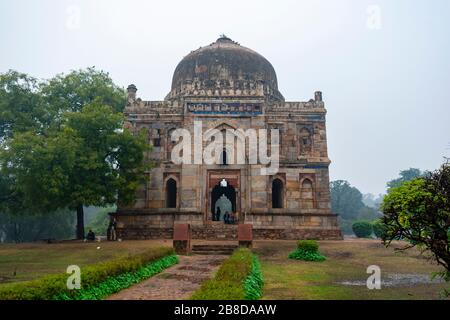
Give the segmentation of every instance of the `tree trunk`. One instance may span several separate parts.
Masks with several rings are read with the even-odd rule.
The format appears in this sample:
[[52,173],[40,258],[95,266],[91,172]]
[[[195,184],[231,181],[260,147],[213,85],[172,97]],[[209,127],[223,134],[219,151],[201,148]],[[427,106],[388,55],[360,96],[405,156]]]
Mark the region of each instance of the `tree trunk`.
[[77,213],[77,219],[76,234],[76,238],[80,240],[83,240],[85,236],[84,227],[84,209],[82,204],[80,205],[78,205],[76,209]]

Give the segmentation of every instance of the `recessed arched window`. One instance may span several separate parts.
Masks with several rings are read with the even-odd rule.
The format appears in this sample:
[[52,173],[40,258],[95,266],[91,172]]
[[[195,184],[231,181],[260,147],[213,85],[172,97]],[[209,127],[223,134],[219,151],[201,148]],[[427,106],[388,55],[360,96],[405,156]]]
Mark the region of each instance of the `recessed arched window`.
[[272,182],[272,208],[283,208],[283,182],[279,179],[274,179]]
[[313,209],[314,207],[314,199],[313,184],[311,180],[309,179],[304,179],[302,183],[301,190],[301,203],[302,203],[301,207],[305,209]]
[[167,180],[166,185],[166,208],[176,208],[177,206],[177,185],[176,181],[172,178],[171,178]]

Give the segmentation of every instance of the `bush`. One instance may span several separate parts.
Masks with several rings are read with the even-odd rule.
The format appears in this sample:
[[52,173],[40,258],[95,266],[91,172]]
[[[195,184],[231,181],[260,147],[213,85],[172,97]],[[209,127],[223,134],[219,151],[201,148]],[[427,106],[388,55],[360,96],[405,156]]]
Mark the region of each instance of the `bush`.
[[316,240],[299,240],[297,243],[297,248],[308,252],[317,252],[319,247]]
[[[173,255],[173,248],[155,248],[142,253],[112,260],[81,268],[81,284],[82,286],[80,290],[69,290],[66,285],[68,274],[49,275],[39,279],[29,281],[10,284],[0,287],[0,300],[41,300],[64,299],[77,299],[85,292],[93,291],[103,283],[114,277],[118,277],[127,273],[140,272],[142,268],[147,267],[151,263],[164,257]],[[124,288],[117,287],[119,291]]]
[[373,230],[372,225],[370,222],[364,221],[358,221],[354,223],[353,222],[352,228],[355,235],[360,238],[367,238],[371,236]]
[[381,220],[375,220],[372,224],[373,231],[376,237],[379,238],[383,238],[383,236],[385,232],[385,228],[386,228],[384,224]]
[[323,261],[327,258],[318,251],[319,247],[317,242],[314,240],[299,240],[297,243],[297,249],[292,252],[288,255],[288,258],[291,259],[307,261]]
[[228,259],[224,261],[213,279],[207,281],[190,297],[194,300],[240,300],[247,299],[252,300],[260,298],[263,285],[263,281],[259,263],[256,257],[252,254],[250,250],[245,248],[240,248],[233,253]]
[[296,249],[295,251],[291,252],[288,256],[289,259],[299,260],[308,261],[316,261],[318,262],[327,260],[325,256],[318,252],[313,252],[305,251],[301,249]]

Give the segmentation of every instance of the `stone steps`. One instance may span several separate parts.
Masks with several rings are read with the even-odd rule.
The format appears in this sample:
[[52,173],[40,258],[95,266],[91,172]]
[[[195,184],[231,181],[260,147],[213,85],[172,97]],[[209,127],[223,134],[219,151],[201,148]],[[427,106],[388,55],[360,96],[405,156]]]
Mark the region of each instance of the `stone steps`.
[[205,255],[229,255],[238,247],[237,245],[225,244],[201,244],[197,245],[193,245],[192,248],[192,253],[196,254]]

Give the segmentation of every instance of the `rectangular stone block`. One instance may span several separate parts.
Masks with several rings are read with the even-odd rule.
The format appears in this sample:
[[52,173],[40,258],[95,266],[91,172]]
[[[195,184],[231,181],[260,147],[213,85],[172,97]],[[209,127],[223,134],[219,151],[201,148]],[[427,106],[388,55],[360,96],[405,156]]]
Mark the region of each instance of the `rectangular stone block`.
[[188,224],[174,224],[173,239],[173,246],[177,254],[188,254],[191,250],[190,242],[191,238],[191,234],[190,225]]
[[238,226],[238,238],[239,246],[250,247],[252,247],[253,235],[253,226],[250,224],[241,224],[239,225]]

